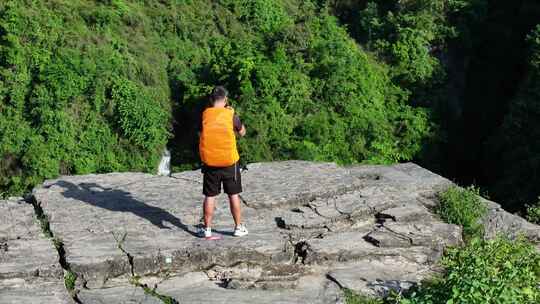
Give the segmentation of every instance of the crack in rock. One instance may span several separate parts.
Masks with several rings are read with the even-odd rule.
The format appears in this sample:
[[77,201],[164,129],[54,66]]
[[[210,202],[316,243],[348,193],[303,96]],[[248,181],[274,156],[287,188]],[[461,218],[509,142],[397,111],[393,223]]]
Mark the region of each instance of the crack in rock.
[[370,233],[366,235],[362,238],[366,241],[374,245],[375,246],[380,247],[380,241],[377,239],[372,237],[371,234],[372,233]]
[[40,223],[42,231],[46,237],[50,238],[54,245],[57,251],[58,255],[58,262],[64,271],[65,286],[68,293],[72,298],[75,303],[82,304],[82,303],[78,297],[79,290],[75,288],[75,284],[77,280],[77,276],[71,269],[70,265],[65,258],[66,254],[63,242],[59,239],[54,236],[54,232],[51,230],[49,222],[48,217],[44,212],[41,206],[37,200],[34,196],[29,196],[27,202],[33,206],[36,217]]
[[130,268],[130,272],[132,277],[136,276],[135,275],[134,268],[134,261],[133,263],[134,257],[122,247],[127,237],[127,233],[123,233],[121,237],[119,238],[114,232],[110,232],[117,243],[117,246],[120,251],[121,250],[123,254],[127,257]]
[[160,294],[156,290],[159,283],[156,283],[153,288],[149,288],[148,284],[140,283],[140,277],[135,274],[134,265],[134,256],[132,255],[123,248],[123,245],[127,237],[127,233],[123,233],[120,238],[116,233],[111,232],[117,244],[118,249],[122,251],[123,254],[127,257],[130,267],[131,276],[128,282],[135,286],[142,288],[145,294],[149,295],[158,299],[165,304],[180,304],[177,300],[169,296]]

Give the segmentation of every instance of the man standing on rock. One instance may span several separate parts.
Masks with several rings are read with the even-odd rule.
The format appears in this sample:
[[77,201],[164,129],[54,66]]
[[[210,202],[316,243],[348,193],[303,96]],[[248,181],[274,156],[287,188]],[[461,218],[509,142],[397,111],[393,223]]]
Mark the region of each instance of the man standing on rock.
[[212,235],[211,225],[217,196],[221,191],[221,184],[223,183],[224,192],[228,194],[231,212],[235,223],[234,236],[244,236],[248,234],[248,230],[241,222],[241,204],[239,195],[242,191],[240,168],[238,164],[239,160],[239,155],[236,144],[236,135],[245,136],[246,128],[241,122],[238,116],[234,114],[234,109],[228,105],[228,92],[223,86],[216,86],[210,95],[211,106],[204,110],[202,117],[201,131],[199,141],[199,151],[203,166],[203,193],[205,197],[203,205],[204,217],[204,227],[200,230],[201,237],[211,240],[220,238]]

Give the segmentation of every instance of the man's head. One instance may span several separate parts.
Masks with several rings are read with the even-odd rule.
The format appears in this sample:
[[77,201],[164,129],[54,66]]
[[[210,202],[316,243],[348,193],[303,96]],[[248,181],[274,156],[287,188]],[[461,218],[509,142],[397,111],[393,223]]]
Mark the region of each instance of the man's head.
[[217,103],[226,103],[228,98],[228,92],[225,87],[221,86],[216,86],[212,91],[210,98],[212,103],[215,105]]

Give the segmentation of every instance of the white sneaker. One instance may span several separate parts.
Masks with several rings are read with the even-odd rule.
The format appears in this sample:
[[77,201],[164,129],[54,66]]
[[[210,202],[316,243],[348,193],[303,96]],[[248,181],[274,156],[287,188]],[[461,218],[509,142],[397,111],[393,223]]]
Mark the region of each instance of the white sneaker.
[[241,224],[237,226],[236,225],[233,236],[240,237],[248,235],[248,231],[245,225]]
[[212,233],[211,228],[207,228],[203,226],[200,226],[198,230],[198,235],[201,237],[207,238],[212,236]]
[[211,228],[206,228],[204,231],[204,237],[206,238],[210,238],[212,237],[212,233]]
[[200,227],[198,233],[200,237],[205,239],[208,240],[219,240],[223,239],[218,235],[214,236],[213,237],[211,228]]

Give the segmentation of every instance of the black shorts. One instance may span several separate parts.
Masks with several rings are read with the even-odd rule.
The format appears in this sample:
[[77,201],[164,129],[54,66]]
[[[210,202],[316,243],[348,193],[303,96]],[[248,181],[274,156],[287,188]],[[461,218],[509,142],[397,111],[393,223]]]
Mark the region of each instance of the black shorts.
[[203,166],[202,170],[203,176],[203,194],[206,196],[215,196],[221,193],[221,183],[223,183],[224,192],[230,195],[237,194],[242,192],[241,177],[240,170],[238,162],[237,164],[227,167],[215,167]]

